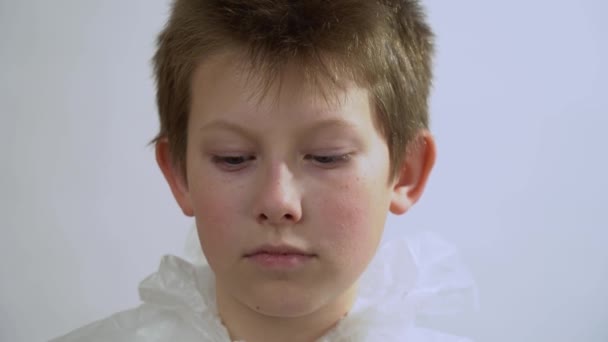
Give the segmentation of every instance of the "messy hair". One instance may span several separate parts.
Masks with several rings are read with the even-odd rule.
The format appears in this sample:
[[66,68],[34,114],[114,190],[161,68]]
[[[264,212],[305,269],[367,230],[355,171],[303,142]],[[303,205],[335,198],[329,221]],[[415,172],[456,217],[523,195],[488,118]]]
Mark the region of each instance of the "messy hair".
[[307,80],[329,79],[337,85],[339,79],[349,79],[368,89],[375,112],[375,123],[386,140],[390,155],[392,177],[402,164],[408,146],[419,130],[428,127],[428,100],[432,76],[433,35],[418,0],[174,0],[169,20],[158,38],[158,48],[153,60],[154,69],[157,85],[157,102],[160,120],[160,131],[152,143],[167,138],[172,161],[185,176],[188,120],[191,100],[191,81],[194,70],[209,57],[234,49],[241,51],[250,68],[262,76],[264,84],[269,85],[284,69],[286,65],[295,63],[302,71]]

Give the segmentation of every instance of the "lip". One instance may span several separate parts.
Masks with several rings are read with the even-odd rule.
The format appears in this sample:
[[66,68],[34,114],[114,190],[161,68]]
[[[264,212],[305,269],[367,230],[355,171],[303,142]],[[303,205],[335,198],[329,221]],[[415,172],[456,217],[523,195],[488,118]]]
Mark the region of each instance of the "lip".
[[254,249],[250,252],[245,254],[245,257],[249,257],[254,256],[258,254],[283,255],[295,255],[310,256],[314,256],[314,254],[299,248],[287,245],[270,245],[266,244],[268,245],[263,245]]
[[263,245],[253,250],[252,252],[245,254],[245,258],[257,266],[267,270],[279,270],[283,271],[296,269],[306,264],[316,257],[316,255],[299,248],[287,245]]

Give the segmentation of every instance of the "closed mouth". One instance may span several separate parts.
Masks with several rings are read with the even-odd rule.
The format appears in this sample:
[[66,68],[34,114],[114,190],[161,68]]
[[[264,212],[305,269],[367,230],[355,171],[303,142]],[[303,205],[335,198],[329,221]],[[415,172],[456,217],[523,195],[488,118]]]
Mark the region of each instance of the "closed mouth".
[[295,247],[284,245],[278,245],[274,246],[270,245],[265,245],[255,249],[251,252],[245,254],[245,257],[249,257],[262,254],[273,255],[290,255],[311,256],[315,256],[314,254]]

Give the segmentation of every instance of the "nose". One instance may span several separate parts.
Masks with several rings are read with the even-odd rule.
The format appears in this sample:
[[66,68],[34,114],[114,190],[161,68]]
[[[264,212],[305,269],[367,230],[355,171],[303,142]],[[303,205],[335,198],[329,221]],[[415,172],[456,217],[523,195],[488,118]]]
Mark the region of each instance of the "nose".
[[270,167],[260,175],[260,185],[257,190],[258,193],[255,199],[254,214],[259,224],[267,225],[276,227],[293,225],[302,219],[302,215],[301,196],[294,175],[285,164],[280,164]]

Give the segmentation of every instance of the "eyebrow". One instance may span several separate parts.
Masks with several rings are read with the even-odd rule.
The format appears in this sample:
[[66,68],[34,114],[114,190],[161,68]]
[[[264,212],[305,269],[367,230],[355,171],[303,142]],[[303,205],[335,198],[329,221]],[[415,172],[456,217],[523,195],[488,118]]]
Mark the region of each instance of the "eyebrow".
[[211,130],[225,130],[232,131],[247,137],[248,138],[253,139],[254,135],[246,128],[236,123],[219,119],[221,120],[214,120],[210,122],[203,125],[200,129],[200,131]]
[[306,128],[306,131],[311,131],[329,128],[334,128],[351,130],[355,130],[357,127],[357,125],[349,121],[344,120],[335,118],[330,119],[325,119],[317,121],[311,125]]
[[[252,138],[256,135],[246,127],[237,123],[228,121],[227,120],[217,119],[203,125],[200,129],[201,131],[218,129],[223,130],[233,131],[249,138]],[[323,129],[334,128],[352,130],[356,129],[358,125],[345,120],[334,118],[329,119],[324,119],[316,121],[310,125],[306,126],[299,131],[304,132],[317,131]]]

